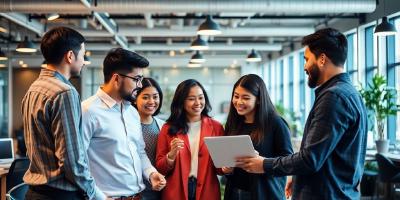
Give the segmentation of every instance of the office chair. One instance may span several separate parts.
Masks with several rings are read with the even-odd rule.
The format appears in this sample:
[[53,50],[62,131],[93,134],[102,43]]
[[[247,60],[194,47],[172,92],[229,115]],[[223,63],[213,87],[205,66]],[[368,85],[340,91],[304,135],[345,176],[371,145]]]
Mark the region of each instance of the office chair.
[[6,191],[8,191],[15,186],[21,183],[23,183],[23,177],[29,166],[30,162],[28,158],[17,158],[19,159],[15,159],[11,165],[8,173],[6,179]]
[[392,184],[400,183],[400,166],[395,165],[392,161],[383,155],[381,154],[376,154],[376,158],[378,165],[379,170],[378,172],[380,180],[386,184],[386,197],[392,199],[393,197],[393,190],[394,188]]
[[6,195],[7,199],[10,200],[25,200],[25,195],[29,188],[28,184],[22,183],[16,186],[11,189],[10,190]]

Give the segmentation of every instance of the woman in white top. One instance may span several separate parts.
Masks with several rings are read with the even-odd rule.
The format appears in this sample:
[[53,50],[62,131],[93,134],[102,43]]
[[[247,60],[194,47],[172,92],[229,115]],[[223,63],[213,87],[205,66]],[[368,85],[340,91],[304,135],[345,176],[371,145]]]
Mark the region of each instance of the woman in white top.
[[211,106],[206,92],[200,83],[193,79],[188,79],[179,84],[175,92],[171,105],[171,114],[166,123],[162,128],[158,140],[156,162],[156,167],[167,178],[167,185],[162,192],[162,199],[169,200],[220,200],[220,192],[219,183],[217,177],[217,172],[222,174],[222,171],[215,168],[203,139],[205,137],[216,136],[220,136],[224,134],[222,125],[218,122],[209,117]]
[[[161,89],[158,83],[154,79],[150,78],[144,78],[142,82],[142,88],[137,91],[137,98],[132,104],[138,111],[140,117],[142,128],[143,138],[146,145],[145,150],[153,166],[155,166],[155,162],[156,150],[158,135],[162,126],[166,122],[154,116],[159,114],[162,104],[163,94]],[[159,200],[161,197],[159,191],[153,191],[151,185],[146,181],[146,189],[142,193],[142,200]]]

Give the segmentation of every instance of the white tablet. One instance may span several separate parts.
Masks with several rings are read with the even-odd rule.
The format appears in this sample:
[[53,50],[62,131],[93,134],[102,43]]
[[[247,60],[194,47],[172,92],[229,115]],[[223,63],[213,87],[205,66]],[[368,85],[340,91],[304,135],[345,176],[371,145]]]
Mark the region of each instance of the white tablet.
[[234,167],[236,158],[239,157],[249,156],[252,157],[257,155],[255,151],[249,135],[239,135],[235,136],[229,136],[207,137],[203,137],[206,144],[215,166],[218,168],[223,167]]

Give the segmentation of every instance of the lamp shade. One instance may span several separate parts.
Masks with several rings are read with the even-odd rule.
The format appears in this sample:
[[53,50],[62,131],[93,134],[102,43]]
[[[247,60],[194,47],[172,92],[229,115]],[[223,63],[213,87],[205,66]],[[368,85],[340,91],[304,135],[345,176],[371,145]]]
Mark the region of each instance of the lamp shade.
[[378,25],[377,25],[375,29],[374,34],[378,36],[385,36],[392,35],[396,34],[397,31],[395,26],[392,24],[388,22],[387,17],[383,17],[382,20],[382,22]]
[[209,49],[208,42],[202,39],[200,35],[198,35],[196,39],[191,43],[191,45],[190,49],[195,50],[207,50]]
[[51,21],[59,18],[61,16],[57,13],[52,13],[47,16],[47,20]]
[[41,65],[42,68],[46,68],[47,66],[47,62],[48,61],[44,60]]
[[25,41],[20,42],[17,46],[16,50],[17,52],[28,53],[33,53],[37,51],[37,49],[36,49],[34,44],[29,40],[27,36],[26,36],[24,40]]
[[4,60],[3,61],[8,59],[7,54],[6,56],[5,52],[0,49],[0,60]]
[[252,48],[251,52],[247,57],[246,61],[249,62],[260,62],[261,60],[261,56],[253,49]]
[[86,65],[90,65],[91,63],[90,57],[85,55],[84,56],[84,64]]
[[205,60],[202,54],[198,51],[196,51],[196,53],[192,55],[190,62],[195,63],[201,63],[205,62]]
[[189,68],[194,68],[201,67],[201,65],[202,64],[198,63],[189,62],[188,65]]
[[207,15],[206,20],[200,25],[198,29],[197,34],[202,35],[218,35],[222,33],[220,29],[220,28],[219,24],[214,21],[211,16],[212,15]]

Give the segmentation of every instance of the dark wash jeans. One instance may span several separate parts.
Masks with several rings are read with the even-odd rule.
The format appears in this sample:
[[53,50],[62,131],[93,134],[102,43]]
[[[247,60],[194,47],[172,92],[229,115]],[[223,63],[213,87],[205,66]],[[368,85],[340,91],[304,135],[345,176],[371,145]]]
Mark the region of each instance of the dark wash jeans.
[[85,200],[84,196],[81,192],[75,191],[67,191],[54,188],[47,186],[29,186],[29,188],[25,196],[25,199],[30,200]]

